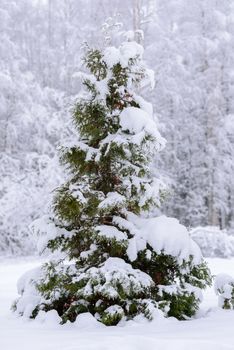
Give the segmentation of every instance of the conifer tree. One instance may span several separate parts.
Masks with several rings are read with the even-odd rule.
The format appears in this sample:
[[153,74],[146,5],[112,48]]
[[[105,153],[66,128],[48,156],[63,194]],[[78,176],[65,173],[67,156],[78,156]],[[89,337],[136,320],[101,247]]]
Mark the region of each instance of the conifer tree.
[[185,228],[174,219],[168,219],[164,217],[143,219],[141,214],[146,214],[159,205],[165,194],[165,188],[159,176],[155,176],[151,163],[155,153],[163,148],[165,141],[160,135],[153,117],[151,105],[134,92],[134,88],[141,86],[152,80],[152,72],[146,68],[142,60],[143,48],[134,42],[125,42],[118,48],[110,47],[102,51],[95,49],[89,49],[84,61],[91,74],[84,76],[84,85],[86,89],[75,106],[73,113],[74,126],[79,133],[79,141],[61,147],[61,161],[66,167],[68,174],[67,182],[56,191],[53,205],[54,215],[47,221],[47,227],[52,228],[46,245],[52,252],[61,251],[65,257],[58,261],[52,261],[41,268],[38,277],[24,277],[20,289],[22,296],[14,305],[18,313],[23,314],[28,300],[27,285],[34,288],[34,297],[27,312],[32,317],[36,317],[39,311],[57,310],[63,322],[74,321],[80,313],[89,312],[106,325],[116,325],[122,318],[130,319],[142,313],[151,320],[155,310],[161,309],[166,314],[182,319],[193,315],[197,308],[200,300],[199,291],[210,282],[209,272],[200,255],[199,249],[189,237]]

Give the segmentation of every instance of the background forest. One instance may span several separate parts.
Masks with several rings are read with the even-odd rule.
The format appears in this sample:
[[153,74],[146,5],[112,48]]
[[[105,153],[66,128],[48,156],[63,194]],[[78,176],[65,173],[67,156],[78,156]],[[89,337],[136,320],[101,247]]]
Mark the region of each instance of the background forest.
[[80,90],[81,84],[80,74],[83,64],[82,59],[84,45],[101,47],[133,38],[144,46],[147,63],[155,71],[156,85],[148,98],[152,101],[161,133],[167,140],[167,146],[155,160],[155,165],[166,180],[171,192],[160,211],[177,218],[188,227],[207,226],[217,226],[232,233],[234,229],[234,74],[234,1],[200,0],[65,0],[29,1],[0,0],[0,201],[0,253],[28,254],[33,252],[34,244],[28,226],[31,222],[47,212],[53,190],[62,182],[64,174],[58,164],[56,148],[67,138],[73,138],[70,126],[70,110]]

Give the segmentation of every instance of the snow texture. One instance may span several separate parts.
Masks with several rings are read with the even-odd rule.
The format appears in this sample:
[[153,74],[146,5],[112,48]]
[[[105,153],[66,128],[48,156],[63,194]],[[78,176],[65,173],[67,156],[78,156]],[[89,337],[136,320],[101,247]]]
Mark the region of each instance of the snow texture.
[[20,277],[20,278],[17,283],[17,290],[20,295],[24,294],[24,298],[20,298],[17,304],[17,313],[25,317],[25,318],[29,318],[31,316],[32,312],[41,300],[41,297],[40,297],[33,281],[37,280],[41,277],[42,273],[41,268],[35,268],[33,269],[28,271]]
[[124,44],[123,42],[119,48],[111,47],[109,47],[104,51],[103,60],[107,65],[110,69],[111,68],[118,63],[120,63],[122,67],[127,67],[129,63],[130,58],[131,59],[138,58],[136,57],[142,58],[143,52],[144,52],[143,47],[135,42],[125,42]]
[[128,255],[130,260],[133,261],[136,259],[138,251],[145,249],[148,243],[152,247],[155,252],[159,254],[162,253],[175,257],[180,265],[184,261],[189,261],[192,256],[194,266],[202,262],[202,255],[199,247],[191,238],[186,228],[182,225],[181,225],[177,219],[164,216],[153,218],[140,218],[129,212],[128,219],[133,226],[129,225],[130,231],[134,236],[130,241],[128,249]]
[[144,131],[146,135],[153,137],[160,145],[160,143],[164,146],[165,143],[158,130],[157,126],[155,122],[150,116],[148,113],[143,110],[139,108],[133,107],[126,107],[121,113],[119,117],[120,121],[120,124],[123,130],[123,131],[127,131],[131,134],[139,134],[143,131]]
[[[99,268],[93,267],[89,269],[84,273],[82,273],[73,280],[78,281],[84,278],[87,278],[87,276],[92,279],[98,280],[100,276],[104,276],[105,280],[106,281],[104,285],[97,284],[95,288],[95,293],[99,288],[101,292],[105,290],[112,298],[116,297],[118,292],[112,287],[108,284],[112,281],[117,281],[124,286],[124,291],[129,293],[134,285],[134,291],[141,291],[143,287],[147,288],[153,285],[153,281],[149,275],[137,269],[133,269],[131,265],[126,263],[123,259],[119,258],[108,258],[103,265]],[[88,288],[87,285],[85,286],[87,293],[93,293],[93,290]]]
[[73,237],[74,231],[67,231],[67,230],[63,228],[59,228],[51,218],[49,215],[45,215],[38,219],[36,220],[31,223],[30,227],[31,231],[37,238],[37,248],[39,252],[43,252],[46,248],[49,240],[52,240],[59,236],[69,237]]
[[[0,253],[16,254],[32,252],[36,247],[28,228],[29,223],[48,212],[49,194],[63,179],[55,156],[57,144],[69,136],[70,140],[76,140],[69,127],[68,116],[72,101],[77,100],[81,85],[81,79],[92,79],[85,73],[78,73],[82,66],[80,58],[80,47],[86,39],[90,48],[102,42],[103,31],[96,30],[103,27],[105,42],[113,46],[105,51],[103,59],[110,68],[119,62],[127,67],[137,56],[142,57],[143,48],[131,41],[136,40],[144,44],[148,64],[153,67],[156,78],[155,89],[148,93],[143,89],[143,95],[150,95],[158,118],[157,125],[168,141],[165,151],[155,161],[167,176],[173,178],[172,186],[174,194],[168,198],[162,212],[178,218],[188,227],[219,225],[234,233],[234,179],[233,175],[234,169],[234,105],[232,97],[234,93],[234,21],[232,1],[197,0],[193,2],[182,0],[178,2],[161,0],[153,1],[141,11],[124,1],[111,1],[105,7],[107,23],[103,26],[103,12],[98,1],[86,0],[63,2],[59,0],[47,1],[4,1],[0,2],[0,29],[1,33],[0,54],[0,161]],[[221,255],[230,256],[230,249],[220,244],[220,249],[205,248],[205,254]],[[104,99],[107,92],[107,79],[95,83],[99,91],[98,99]],[[151,108],[133,94],[132,98],[152,117]],[[134,18],[145,29],[125,31]],[[86,149],[87,160],[101,156],[91,149]],[[146,80],[153,86],[153,71],[145,70]],[[115,25],[116,13],[120,13],[121,23]],[[115,50],[124,36],[127,42]],[[143,133],[134,141],[141,142]]]
[[123,232],[119,230],[115,227],[110,225],[98,225],[100,226],[96,226],[95,230],[97,231],[99,236],[102,236],[107,238],[114,239],[118,241],[125,240],[127,239],[127,235]]
[[222,257],[226,258],[234,256],[234,236],[228,235],[226,230],[221,230],[217,227],[207,226],[209,227],[199,227],[195,228],[190,231],[191,238],[198,244],[201,249],[203,256],[208,257]]
[[105,209],[110,207],[121,206],[119,205],[124,205],[126,201],[126,198],[122,195],[116,192],[109,192],[104,200],[100,203],[98,207],[101,209]]
[[[53,350],[57,349],[68,350],[79,348],[79,350],[123,350],[142,350],[146,349],[181,350],[232,350],[234,341],[233,327],[234,319],[234,313],[217,308],[217,298],[212,287],[206,291],[204,300],[195,319],[188,321],[178,321],[173,318],[163,319],[160,314],[150,322],[140,317],[131,321],[123,322],[116,327],[107,327],[100,323],[90,313],[85,313],[78,316],[75,323],[71,324],[59,325],[60,318],[55,311],[46,312],[39,312],[35,321],[15,317],[10,311],[10,305],[16,295],[15,284],[18,277],[28,270],[37,268],[42,263],[34,258],[26,260],[20,259],[0,260],[0,301],[1,349],[6,350],[16,349],[21,350]],[[222,271],[233,272],[234,259],[208,259],[212,274],[217,274]]]
[[216,276],[214,286],[215,293],[219,296],[219,306],[225,308],[230,309],[228,308],[233,309],[234,307],[234,278],[227,274],[221,273]]

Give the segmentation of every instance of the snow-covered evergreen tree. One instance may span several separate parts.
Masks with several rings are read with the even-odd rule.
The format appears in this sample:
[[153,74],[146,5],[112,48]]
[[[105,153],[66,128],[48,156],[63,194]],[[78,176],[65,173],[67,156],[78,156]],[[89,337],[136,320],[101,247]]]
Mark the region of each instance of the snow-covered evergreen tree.
[[[67,182],[57,190],[54,200],[54,216],[46,219],[46,227],[39,226],[39,231],[49,231],[46,247],[54,252],[59,251],[65,255],[57,261],[52,261],[40,268],[38,279],[29,275],[21,281],[19,291],[22,295],[15,305],[17,313],[36,317],[40,310],[56,309],[63,321],[74,321],[80,313],[89,312],[106,325],[117,324],[122,318],[129,319],[141,314],[151,319],[157,309],[163,310],[165,314],[174,316],[180,319],[192,316],[197,309],[201,297],[200,292],[210,281],[209,271],[202,260],[199,248],[190,238],[186,229],[174,219],[163,217],[155,217],[142,218],[142,214],[146,214],[159,205],[165,194],[165,187],[156,171],[152,169],[151,164],[155,154],[163,148],[165,141],[159,134],[152,112],[152,106],[134,91],[138,87],[153,83],[152,72],[146,68],[142,60],[143,48],[135,42],[125,42],[118,48],[109,46],[103,52],[97,49],[89,49],[84,62],[92,75],[84,75],[84,83],[86,90],[81,96],[74,109],[73,116],[74,125],[79,133],[79,140],[63,146],[61,150],[61,160],[69,174]],[[33,291],[30,300],[28,288]],[[66,263],[66,257],[71,263]]]
[[109,0],[70,0],[63,3],[59,0],[41,1],[21,0],[2,0],[0,4],[0,30],[2,39],[0,45],[0,66],[1,70],[0,89],[0,155],[1,159],[0,172],[1,177],[0,194],[0,250],[14,253],[27,252],[27,239],[21,239],[22,235],[28,237],[27,225],[31,220],[44,213],[45,201],[40,201],[60,180],[52,174],[57,174],[57,161],[50,161],[55,153],[55,146],[57,141],[64,138],[63,130],[64,110],[62,101],[66,95],[67,101],[72,100],[81,85],[76,73],[81,67],[80,52],[84,39],[91,44],[101,42],[101,27],[105,28],[116,20],[121,29],[112,40],[112,44],[117,45],[125,33],[125,38],[143,39],[147,55],[147,60],[156,72],[157,80],[156,89],[146,94],[152,101],[161,125],[160,130],[168,141],[166,149],[159,155],[157,165],[167,176],[172,178],[172,194],[166,202],[162,211],[179,218],[182,223],[188,226],[207,225],[218,225],[229,228],[234,227],[233,142],[233,71],[234,63],[233,46],[233,4],[231,0],[220,2],[213,0],[191,2],[186,0],[155,0],[127,1],[111,0],[111,7]]

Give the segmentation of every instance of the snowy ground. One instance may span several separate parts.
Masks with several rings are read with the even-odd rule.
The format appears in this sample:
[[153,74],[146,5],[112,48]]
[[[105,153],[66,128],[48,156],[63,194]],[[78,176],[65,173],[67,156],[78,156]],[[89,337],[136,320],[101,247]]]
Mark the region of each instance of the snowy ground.
[[[63,326],[57,325],[53,322],[41,323],[37,321],[27,321],[20,318],[16,318],[9,310],[11,304],[17,295],[16,290],[16,281],[21,274],[27,270],[36,266],[41,263],[34,259],[5,260],[0,260],[0,350],[115,350],[119,349],[124,350],[170,350],[225,350],[230,349],[234,350],[234,311],[224,311],[217,308],[217,299],[212,289],[207,290],[204,296],[204,301],[197,319],[190,321],[178,321],[174,319],[160,320],[149,323],[142,324],[142,323],[131,322],[123,327],[107,327],[100,325],[92,324],[88,326],[86,321],[81,319],[79,325],[67,325]],[[223,272],[234,275],[234,259],[208,259],[212,274]]]

